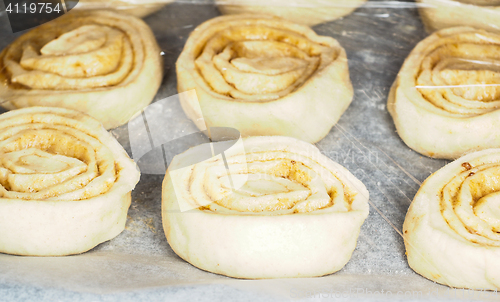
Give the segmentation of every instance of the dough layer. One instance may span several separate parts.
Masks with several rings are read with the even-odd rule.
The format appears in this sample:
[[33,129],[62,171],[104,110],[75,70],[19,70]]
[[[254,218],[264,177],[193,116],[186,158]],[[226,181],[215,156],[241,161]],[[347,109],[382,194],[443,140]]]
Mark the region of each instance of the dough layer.
[[82,253],[91,249],[97,245],[113,238],[123,231],[131,198],[131,191],[139,180],[140,174],[137,167],[114,137],[104,129],[99,122],[88,116],[75,111],[61,108],[33,107],[6,112],[0,116],[0,252],[17,255],[44,256],[61,256]]
[[403,228],[408,261],[411,268],[426,278],[452,287],[487,290],[500,290],[500,187],[500,149],[489,149],[469,154],[447,165],[429,177],[424,183],[416,195],[407,213]]
[[79,2],[75,8],[78,10],[81,9],[95,9],[104,10],[102,9],[110,10],[112,9],[122,13],[124,13],[138,17],[144,17],[155,12],[159,10],[166,5],[174,1],[174,0],[107,0],[79,0]]
[[246,15],[233,15],[214,18],[197,27],[190,36],[177,62],[178,91],[183,92],[195,89],[198,100],[181,98],[181,104],[188,117],[192,119],[199,129],[203,130],[207,127],[230,127],[239,130],[243,136],[274,135],[282,135],[294,137],[309,142],[316,142],[326,136],[352,101],[353,94],[345,51],[334,38],[316,35],[310,28],[273,17]]
[[496,31],[500,30],[500,1],[494,0],[468,0],[464,1],[454,0],[416,0],[420,4],[419,9],[420,15],[428,32],[432,32],[440,29],[458,26],[467,26],[489,30]]
[[338,19],[350,14],[360,6],[364,4],[367,0],[305,0],[297,0],[293,1],[285,0],[275,0],[271,2],[261,0],[257,1],[253,0],[214,0],[222,14],[265,14],[280,17],[294,22],[312,26],[321,23]]
[[153,99],[162,81],[163,67],[159,48],[149,27],[141,19],[110,11],[73,11],[65,15],[28,32],[17,39],[0,53],[0,80],[5,84],[0,86],[1,105],[9,110],[34,106],[57,107],[72,109],[88,114],[103,123],[107,130],[127,123],[130,118],[149,104]]
[[424,155],[437,158],[455,159],[468,152],[500,146],[500,68],[500,35],[494,33],[467,27],[457,27],[438,31],[420,42],[410,54],[404,63],[391,90],[387,107],[393,118],[399,135],[410,148]]
[[163,182],[162,213],[164,230],[170,246],[182,258],[198,268],[223,275],[239,278],[284,278],[320,276],[333,273],[341,269],[349,260],[355,247],[361,226],[368,215],[368,192],[363,184],[344,168],[323,155],[312,145],[289,137],[251,137],[242,140],[243,148],[236,148],[237,144],[227,149],[226,143],[213,143],[214,150],[225,150],[226,168],[222,154],[197,163],[209,149],[210,145],[201,145],[175,157],[171,164]]

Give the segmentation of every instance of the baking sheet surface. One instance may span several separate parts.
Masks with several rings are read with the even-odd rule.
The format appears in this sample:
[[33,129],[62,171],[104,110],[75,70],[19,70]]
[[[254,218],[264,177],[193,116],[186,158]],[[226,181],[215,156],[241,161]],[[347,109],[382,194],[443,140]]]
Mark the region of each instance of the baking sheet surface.
[[[414,2],[370,1],[351,15],[339,20],[315,26],[317,34],[335,37],[347,51],[350,73],[355,92],[352,104],[326,138],[316,144],[324,154],[343,165],[364,182],[369,190],[371,203],[370,214],[362,227],[357,247],[349,263],[339,273],[319,278],[283,280],[237,280],[201,271],[177,257],[166,242],[161,221],[161,183],[164,175],[143,175],[134,192],[125,231],[115,238],[82,255],[56,258],[20,257],[0,254],[0,298],[21,299],[33,297],[48,299],[94,300],[104,297],[110,300],[130,300],[148,298],[171,299],[228,300],[307,300],[376,301],[380,300],[405,301],[441,301],[456,300],[499,301],[500,297],[498,293],[452,289],[431,282],[413,272],[406,263],[403,241],[400,233],[407,209],[421,183],[433,172],[445,165],[447,161],[427,158],[409,149],[398,136],[386,106],[389,89],[406,56],[419,41],[426,36]],[[164,118],[154,126],[161,127],[173,137],[180,137],[197,131],[194,125],[184,114],[177,100],[169,97],[176,94],[175,62],[190,32],[202,22],[219,15],[214,5],[185,1],[169,5],[144,20],[152,27],[164,55],[165,76],[156,100]],[[0,48],[5,48],[18,34],[11,34],[5,13],[0,14]],[[131,156],[128,125],[111,131]],[[171,145],[167,151],[169,158],[182,151],[183,146]]]

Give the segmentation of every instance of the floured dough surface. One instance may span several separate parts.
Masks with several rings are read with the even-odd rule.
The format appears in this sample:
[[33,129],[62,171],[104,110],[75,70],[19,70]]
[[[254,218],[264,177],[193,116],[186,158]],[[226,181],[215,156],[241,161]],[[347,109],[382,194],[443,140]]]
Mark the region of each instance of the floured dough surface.
[[130,193],[139,179],[140,174],[136,166],[116,140],[95,119],[72,110],[56,108],[34,107],[7,112],[0,116],[0,235],[0,252],[18,255],[45,256],[58,256],[82,253],[118,235],[124,228],[127,213],[130,203]]
[[429,279],[452,287],[488,290],[500,290],[500,200],[499,195],[500,149],[489,149],[469,154],[444,167],[429,177],[424,183],[415,197],[407,214],[403,228],[409,265],[418,273]]
[[[238,278],[273,278],[310,277],[330,274],[339,270],[348,262],[355,247],[360,228],[368,214],[368,192],[363,184],[344,168],[324,156],[312,145],[292,138],[282,137],[253,137],[238,141],[245,147],[238,148],[238,143],[225,151],[226,166],[221,155],[195,164],[190,164],[205,150],[207,145],[195,147],[174,158],[163,183],[162,212],[164,228],[169,244],[180,257],[197,267],[212,272]],[[213,148],[218,150],[221,143],[215,143]]]

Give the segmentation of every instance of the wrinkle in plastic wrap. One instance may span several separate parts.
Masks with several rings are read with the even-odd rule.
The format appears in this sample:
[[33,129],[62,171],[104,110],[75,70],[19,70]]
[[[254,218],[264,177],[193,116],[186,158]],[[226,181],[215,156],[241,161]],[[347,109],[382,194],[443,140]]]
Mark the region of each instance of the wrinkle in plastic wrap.
[[[325,155],[347,168],[366,185],[370,193],[370,214],[362,227],[357,246],[348,264],[338,273],[319,278],[275,280],[237,280],[199,270],[176,256],[166,241],[161,222],[161,185],[164,175],[144,174],[133,193],[125,231],[115,238],[82,255],[53,258],[22,257],[0,254],[0,284],[100,294],[159,289],[170,290],[207,285],[228,286],[244,292],[263,293],[274,299],[367,300],[464,300],[495,301],[500,297],[497,293],[451,289],[431,282],[413,272],[406,262],[403,240],[400,234],[407,209],[421,184],[429,175],[445,165],[448,161],[427,158],[409,149],[398,136],[386,106],[389,90],[404,60],[416,44],[426,36],[414,2],[382,1],[370,1],[350,15],[338,20],[318,25],[313,28],[318,34],[335,37],[347,51],[350,73],[355,92],[353,102],[327,137],[315,144]],[[169,5],[145,19],[153,30],[164,55],[165,78],[155,100],[159,101],[156,109],[161,111],[162,120],[148,120],[149,123],[158,123],[171,138],[185,136],[199,131],[185,115],[176,97],[167,98],[176,94],[175,62],[189,34],[197,25],[220,14],[215,6],[207,1],[181,1]],[[126,125],[111,131],[132,157],[128,129]],[[2,36],[0,45],[3,49],[18,35],[8,34],[9,27],[6,15],[2,14],[0,21]],[[173,145],[165,150],[169,159],[183,151],[186,147]],[[207,139],[200,135],[199,144]]]

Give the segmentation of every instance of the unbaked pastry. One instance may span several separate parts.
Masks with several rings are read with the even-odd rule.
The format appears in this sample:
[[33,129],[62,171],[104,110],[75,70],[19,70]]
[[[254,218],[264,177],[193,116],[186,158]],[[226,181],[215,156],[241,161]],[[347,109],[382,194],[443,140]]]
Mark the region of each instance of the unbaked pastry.
[[276,0],[272,1],[260,0],[215,0],[216,5],[223,14],[241,14],[245,13],[262,14],[267,14],[276,16],[287,19],[291,21],[312,26],[317,24],[334,20],[350,14],[360,6],[364,4],[367,0],[294,0]]
[[[238,278],[280,278],[320,276],[333,273],[341,269],[349,260],[355,247],[361,226],[368,214],[368,192],[363,184],[344,168],[326,157],[313,145],[291,138],[277,137],[254,137],[243,139],[244,151],[233,146],[225,152],[226,168],[222,154],[190,166],[194,159],[200,158],[207,145],[201,145],[175,157],[170,165],[163,183],[162,213],[164,230],[169,243],[176,254],[196,267],[215,273]],[[187,203],[192,210],[181,211]],[[215,143],[213,150],[222,149],[217,145],[224,143]]]
[[468,152],[500,146],[500,35],[467,27],[460,27],[441,30],[421,41],[409,55],[399,73],[389,96],[388,109],[394,120],[399,135],[408,146],[420,153],[431,157],[440,158],[455,159]]
[[33,106],[61,107],[84,112],[99,120],[108,129],[125,124],[131,117],[149,104],[153,99],[162,81],[162,60],[157,43],[149,27],[141,19],[110,11],[89,11],[77,12],[72,11],[64,16],[40,26],[18,38],[0,53],[0,98],[1,105],[9,110]]
[[157,11],[167,4],[172,2],[175,0],[79,0],[76,9],[112,9],[128,14],[138,17],[144,17]]
[[412,269],[426,278],[452,287],[488,290],[500,290],[500,149],[489,149],[466,155],[444,167],[429,177],[424,183],[416,195],[407,213],[403,228],[408,261]]
[[211,127],[231,127],[240,131],[243,136],[274,135],[282,135],[294,137],[309,142],[316,142],[326,136],[352,101],[353,91],[349,76],[346,53],[337,41],[330,37],[316,35],[314,31],[307,27],[274,17],[247,15],[233,15],[214,18],[202,24],[192,32],[177,62],[178,91],[182,92],[195,89],[199,100],[181,98],[181,104],[188,117],[192,119],[201,130]]
[[97,245],[113,238],[123,231],[131,198],[131,191],[139,180],[140,174],[135,164],[112,135],[105,130],[99,122],[88,116],[72,110],[57,108],[33,107],[8,112],[0,115],[0,252],[18,255],[45,256],[58,256],[82,253],[91,249]]
[[419,4],[419,12],[427,31],[431,32],[437,30],[457,26],[468,26],[490,30],[500,30],[500,1],[496,0],[416,0]]

